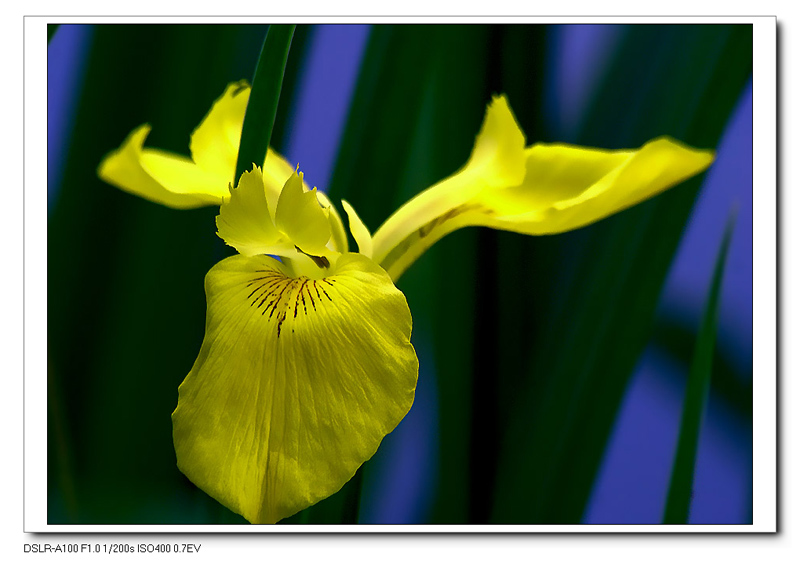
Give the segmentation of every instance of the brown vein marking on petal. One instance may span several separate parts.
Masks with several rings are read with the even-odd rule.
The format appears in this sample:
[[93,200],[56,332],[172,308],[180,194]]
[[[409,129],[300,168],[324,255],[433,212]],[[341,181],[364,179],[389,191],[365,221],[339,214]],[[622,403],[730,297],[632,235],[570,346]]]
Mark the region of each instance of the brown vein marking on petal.
[[316,310],[316,304],[310,289],[306,284],[305,288],[308,293],[309,298],[313,308],[315,312]]
[[287,279],[280,291],[280,292],[275,299],[268,303],[263,312],[262,310],[262,316],[269,308],[270,310],[269,318],[271,319],[277,308],[284,294],[289,287],[293,279]]
[[270,273],[270,274],[252,279],[246,286],[250,286],[256,283],[261,280],[280,279],[284,278],[284,276],[280,274],[276,273]]
[[299,290],[297,294],[295,299],[294,318],[298,317],[297,316],[298,308],[300,301],[302,301],[303,309],[305,314],[307,315],[307,310],[304,296],[303,295],[303,291],[309,280],[305,277],[301,277],[302,282]]
[[467,203],[453,208],[442,214],[421,227],[417,231],[420,239],[427,237],[436,227],[447,221],[467,212],[480,210],[489,211],[489,210],[479,203]]
[[[474,202],[472,203],[467,203],[457,206],[438,216],[409,234],[401,241],[397,243],[381,261],[381,265],[384,269],[388,270],[413,247],[431,235],[436,228],[457,217],[460,215],[471,212],[480,212],[481,215],[488,216],[496,215],[494,210],[480,203]],[[425,244],[427,248],[442,236],[438,235],[435,240]]]
[[[276,321],[276,329],[278,338],[284,330],[286,321],[296,321],[301,311],[304,316],[309,316],[309,301],[313,312],[317,312],[317,303],[324,295],[329,301],[333,302],[332,298],[320,284],[324,283],[333,286],[332,282],[326,279],[312,280],[305,276],[290,278],[277,271],[260,271],[268,274],[250,279],[244,286],[248,288],[254,286],[248,295],[247,300],[253,298],[249,305],[260,310],[262,316],[268,313],[267,319]],[[296,331],[292,326],[292,332]]]
[[278,339],[280,337],[281,329],[282,325],[286,318],[286,310],[283,310],[282,314],[277,324],[277,335]]
[[[275,280],[269,280],[263,283],[258,286],[248,295],[248,299],[259,290],[263,288],[265,289],[264,292],[267,293],[274,287],[281,283],[281,278],[275,277]],[[251,305],[252,305],[264,294],[259,294]]]
[[[323,294],[327,297],[328,300],[332,302],[333,301],[332,299],[325,290],[324,288],[317,286],[316,281],[314,281],[314,285],[316,290],[321,290]],[[320,281],[329,283],[331,285],[327,280],[323,279]]]
[[[321,302],[321,297],[319,292],[319,288],[317,287],[316,280],[312,282],[312,284],[314,288],[317,295],[317,297]],[[309,292],[310,294],[310,291]]]

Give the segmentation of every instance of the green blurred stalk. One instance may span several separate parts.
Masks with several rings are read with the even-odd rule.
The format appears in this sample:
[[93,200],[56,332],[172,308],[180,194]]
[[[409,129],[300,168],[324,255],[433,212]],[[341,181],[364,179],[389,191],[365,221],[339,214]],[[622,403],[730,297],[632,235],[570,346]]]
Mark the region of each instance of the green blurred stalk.
[[252,87],[243,124],[235,177],[237,182],[243,172],[250,169],[253,164],[262,166],[271,138],[276,116],[289,51],[296,25],[271,25],[266,34],[257,66],[254,74]]
[[[752,372],[752,364],[744,367],[734,362],[735,361],[717,348],[714,353],[713,363],[715,367],[714,372],[714,378],[711,384],[711,393],[729,406],[748,426],[752,424],[753,407]],[[660,349],[662,353],[685,365],[687,377],[697,339],[696,330],[684,326],[682,322],[668,318],[659,320],[652,337],[652,344]]]
[[735,224],[736,209],[730,215],[718,253],[712,281],[697,340],[686,390],[680,432],[663,520],[663,524],[688,524],[697,451],[703,417],[708,398],[712,374],[712,364],[715,347],[715,340],[722,282],[729,247]]

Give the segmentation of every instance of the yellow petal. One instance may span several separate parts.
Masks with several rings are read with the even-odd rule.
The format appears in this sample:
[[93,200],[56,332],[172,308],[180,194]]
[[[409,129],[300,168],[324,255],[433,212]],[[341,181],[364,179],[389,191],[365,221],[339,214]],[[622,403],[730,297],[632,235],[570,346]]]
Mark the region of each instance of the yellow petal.
[[648,199],[681,182],[705,170],[714,160],[714,151],[695,150],[665,136],[651,141],[636,150],[610,151],[563,145],[535,145],[527,149],[526,177],[522,184],[508,189],[482,195],[478,202],[491,212],[485,224],[492,227],[530,234],[547,234],[568,231],[590,224]]
[[329,250],[326,246],[331,237],[331,227],[327,213],[320,205],[315,187],[312,191],[306,191],[302,180],[303,174],[293,173],[285,183],[278,200],[275,216],[275,224],[293,244],[307,254],[321,256],[328,254]]
[[408,237],[419,230],[429,230],[431,226],[484,192],[491,192],[521,183],[525,174],[524,136],[511,111],[505,96],[495,97],[488,107],[484,121],[468,163],[458,172],[424,191],[398,209],[373,235],[373,257],[385,268],[392,267],[397,257],[390,257],[390,262],[386,262],[388,255],[396,255],[398,246],[405,247]]
[[271,149],[269,149],[262,169],[263,179],[269,205],[271,210],[276,210],[279,196],[284,185],[287,179],[295,172],[295,168],[290,165],[282,156]]
[[219,205],[227,194],[228,180],[212,175],[197,167],[189,158],[153,149],[143,149],[144,142],[151,129],[147,123],[134,130],[119,148],[105,157],[98,168],[98,176],[103,180],[126,191],[167,206],[182,209],[194,208],[209,205]]
[[524,169],[521,165],[525,143],[525,137],[516,120],[505,96],[495,96],[487,109],[486,115],[468,163],[467,168],[486,168],[483,172],[487,182],[493,186],[504,186],[515,184],[519,182]]
[[342,199],[342,204],[348,217],[350,229],[354,239],[358,245],[359,253],[368,257],[372,258],[373,247],[372,238],[369,231],[352,206],[346,201]]
[[329,213],[328,217],[331,231],[331,238],[329,242],[330,249],[339,253],[344,253],[348,252],[349,248],[347,237],[342,220],[338,212],[328,197],[324,192],[317,191],[316,193],[320,204],[323,208],[327,209]]
[[249,256],[260,254],[282,255],[286,251],[294,251],[294,247],[274,225],[272,212],[268,203],[264,181],[261,169],[256,167],[251,171],[243,173],[236,188],[230,189],[230,197],[220,206],[220,213],[216,219],[218,234],[227,244],[235,248],[239,253]]
[[[585,226],[645,200],[705,170],[714,159],[713,152],[693,149],[666,137],[654,139],[637,150],[611,151],[563,145],[538,144],[519,152],[519,138],[510,124],[508,107],[492,110],[500,104],[496,99],[490,108],[469,163],[462,171],[427,190],[400,208],[374,235],[374,258],[396,280],[429,247],[448,233],[465,226],[484,226],[527,234],[557,233]],[[523,175],[515,175],[520,153],[522,157]],[[513,157],[503,160],[499,155],[507,152]]]
[[413,401],[419,361],[410,342],[411,318],[405,298],[382,269],[361,254],[339,255],[324,278],[294,277],[289,267],[269,257],[229,257],[213,267],[206,277],[207,311],[206,332],[197,361],[179,389],[178,405],[173,415],[173,434],[179,469],[202,490],[254,523],[274,523],[336,492],[377,449],[381,441],[407,413]]
[[[169,207],[184,209],[210,205],[218,205],[229,195],[228,186],[233,182],[242,126],[250,88],[243,80],[229,85],[191,136],[190,147],[192,158],[154,149],[142,148],[151,127],[146,124],[135,129],[118,149],[109,154],[98,167],[98,174],[101,179],[124,190]],[[280,155],[269,149],[263,167],[263,176],[272,210],[285,181],[294,171],[293,167]]]
[[193,161],[210,174],[227,178],[230,183],[234,174],[243,123],[250,92],[250,88],[246,81],[228,84],[225,91],[213,104],[211,109],[191,135],[190,140],[190,149]]
[[[200,124],[192,133],[190,140],[190,152],[195,163],[210,174],[226,178],[226,183],[233,183],[243,123],[251,88],[247,81],[241,80],[237,82],[228,84],[225,91],[213,104],[211,109]],[[268,148],[262,170],[271,210],[275,210],[278,196],[287,178],[294,172],[294,168],[280,155]]]

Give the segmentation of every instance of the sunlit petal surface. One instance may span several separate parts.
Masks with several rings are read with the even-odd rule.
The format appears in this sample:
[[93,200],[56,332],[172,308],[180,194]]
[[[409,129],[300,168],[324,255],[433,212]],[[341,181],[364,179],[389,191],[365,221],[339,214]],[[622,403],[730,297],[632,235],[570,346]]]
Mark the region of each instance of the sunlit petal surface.
[[317,279],[295,275],[287,266],[272,258],[235,256],[222,261],[211,270],[206,279],[208,306],[205,337],[196,363],[179,389],[179,404],[173,415],[174,439],[179,468],[193,482],[229,508],[255,523],[274,523],[336,492],[376,450],[384,436],[398,424],[412,406],[419,362],[410,343],[411,317],[406,301],[383,270],[362,255],[350,254],[339,257],[328,274]]

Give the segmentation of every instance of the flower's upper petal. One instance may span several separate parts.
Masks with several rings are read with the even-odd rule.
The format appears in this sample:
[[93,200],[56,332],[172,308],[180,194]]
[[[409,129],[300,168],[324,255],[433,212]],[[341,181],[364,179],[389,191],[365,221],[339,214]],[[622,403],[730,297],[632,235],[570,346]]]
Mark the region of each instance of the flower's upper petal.
[[329,254],[330,250],[326,246],[331,238],[331,225],[328,214],[328,210],[322,208],[318,199],[316,188],[306,192],[302,178],[302,174],[293,173],[285,183],[277,203],[275,217],[275,224],[295,246],[310,255],[321,256]]
[[480,169],[487,184],[496,187],[502,187],[518,183],[524,173],[524,167],[522,163],[524,158],[525,136],[513,115],[506,96],[502,95],[494,97],[489,105],[480,131],[478,135],[466,168]]
[[[211,109],[200,124],[192,133],[190,141],[190,149],[192,158],[197,165],[210,174],[226,178],[226,183],[233,183],[244,119],[251,88],[247,81],[242,80],[227,85],[225,92],[214,102]],[[270,209],[275,210],[279,194],[286,180],[295,170],[283,157],[271,149],[268,149],[262,169]]]
[[373,247],[371,234],[352,206],[346,201],[342,199],[342,204],[348,217],[349,225],[351,233],[359,248],[359,253],[372,259]]
[[151,128],[147,123],[134,130],[119,148],[105,157],[98,168],[98,175],[101,179],[126,191],[170,207],[183,209],[194,208],[214,204],[219,205],[227,194],[227,180],[210,174],[196,166],[189,158],[153,149],[143,149],[143,144]]
[[211,109],[191,135],[190,140],[190,149],[192,158],[196,164],[211,174],[230,178],[229,183],[234,175],[243,122],[251,89],[245,80],[228,84],[225,91],[213,104]]
[[[228,198],[228,185],[233,183],[242,126],[250,89],[244,81],[229,85],[191,136],[190,147],[193,158],[142,147],[151,128],[146,124],[135,129],[117,150],[109,154],[97,168],[100,178],[122,189],[163,205],[182,209],[221,204],[223,198]],[[295,169],[282,156],[269,149],[265,157],[263,168],[264,183],[273,211],[283,184]]]
[[473,199],[483,192],[491,192],[521,183],[525,174],[524,136],[510,109],[506,97],[495,97],[489,106],[470,158],[466,165],[460,171],[422,192],[398,209],[373,235],[373,257],[380,263],[412,234]]
[[381,441],[407,413],[413,401],[419,361],[410,342],[411,317],[405,298],[379,266],[360,254],[335,256],[327,275],[320,278],[295,277],[289,266],[267,256],[226,258],[211,269],[206,278],[207,309],[206,332],[198,358],[179,390],[179,401],[173,416],[173,435],[179,468],[190,480],[227,507],[255,523],[274,523],[336,492],[377,449]]

